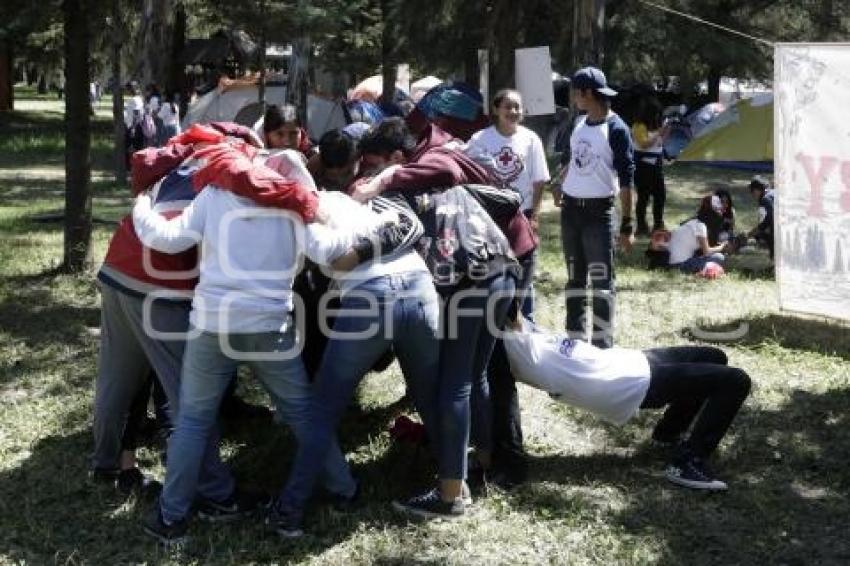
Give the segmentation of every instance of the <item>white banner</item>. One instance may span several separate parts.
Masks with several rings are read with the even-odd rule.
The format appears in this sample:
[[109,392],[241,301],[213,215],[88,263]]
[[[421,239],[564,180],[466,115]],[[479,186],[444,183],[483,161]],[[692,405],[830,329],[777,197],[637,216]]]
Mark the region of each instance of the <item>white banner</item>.
[[780,302],[783,309],[850,321],[850,121],[847,116],[850,105],[850,44],[779,44],[775,51],[775,105],[774,156],[777,188],[775,225]]

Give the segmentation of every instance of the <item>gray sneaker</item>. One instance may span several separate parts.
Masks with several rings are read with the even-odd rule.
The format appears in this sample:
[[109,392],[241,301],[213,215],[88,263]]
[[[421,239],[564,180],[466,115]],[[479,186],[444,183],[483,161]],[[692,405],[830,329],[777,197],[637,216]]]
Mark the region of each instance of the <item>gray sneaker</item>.
[[396,510],[422,518],[430,519],[435,518],[455,518],[464,515],[465,511],[465,506],[463,497],[458,497],[450,502],[443,501],[437,488],[435,488],[427,492],[413,497],[405,501],[394,501],[393,506]]

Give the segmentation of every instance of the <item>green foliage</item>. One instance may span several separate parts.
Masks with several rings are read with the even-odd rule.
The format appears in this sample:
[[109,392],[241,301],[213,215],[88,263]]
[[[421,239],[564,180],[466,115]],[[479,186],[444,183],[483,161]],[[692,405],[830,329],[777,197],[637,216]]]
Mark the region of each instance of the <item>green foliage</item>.
[[[773,72],[771,47],[648,6],[636,0],[608,3],[606,35],[606,66],[619,82],[661,80],[665,77],[678,76],[683,86],[694,85],[714,72],[724,76],[770,80]],[[824,41],[846,36],[850,26],[850,17],[829,0],[654,0],[659,4],[771,42]]]

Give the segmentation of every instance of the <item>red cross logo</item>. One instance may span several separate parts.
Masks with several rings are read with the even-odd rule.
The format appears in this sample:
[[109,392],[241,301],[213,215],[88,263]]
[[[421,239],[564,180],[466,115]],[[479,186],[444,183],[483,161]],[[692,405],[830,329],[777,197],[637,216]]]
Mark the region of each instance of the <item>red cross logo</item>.
[[503,167],[507,167],[514,159],[514,155],[509,148],[503,148],[498,157],[497,158],[502,164]]

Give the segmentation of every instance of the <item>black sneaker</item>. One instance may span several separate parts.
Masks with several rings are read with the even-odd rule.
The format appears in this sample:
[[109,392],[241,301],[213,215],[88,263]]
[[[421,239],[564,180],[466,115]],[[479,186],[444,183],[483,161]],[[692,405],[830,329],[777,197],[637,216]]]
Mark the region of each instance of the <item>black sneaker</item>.
[[665,470],[665,477],[670,481],[675,484],[693,489],[711,491],[724,491],[728,488],[727,484],[713,477],[700,458],[692,457],[687,458],[675,461]]
[[142,525],[145,532],[151,536],[157,539],[159,543],[168,546],[184,544],[188,539],[187,533],[188,529],[188,522],[186,518],[168,525],[162,517],[160,504],[158,502],[154,508],[145,518]]
[[272,507],[266,518],[266,524],[272,528],[277,534],[284,538],[298,538],[303,536],[303,518],[301,512],[287,507],[277,502]]
[[118,490],[127,497],[134,493],[146,497],[153,497],[158,496],[161,491],[162,487],[160,482],[141,472],[138,467],[121,470],[118,474],[115,484]]
[[450,502],[443,501],[437,487],[425,493],[415,496],[405,501],[394,501],[393,506],[396,510],[414,515],[423,518],[453,518],[461,516],[465,513],[465,505],[462,497],[459,497]]
[[233,494],[224,501],[218,502],[207,499],[201,499],[197,505],[197,515],[199,519],[210,522],[228,522],[237,520],[261,509],[267,509],[271,506],[272,498],[267,494],[240,490],[236,489]]

